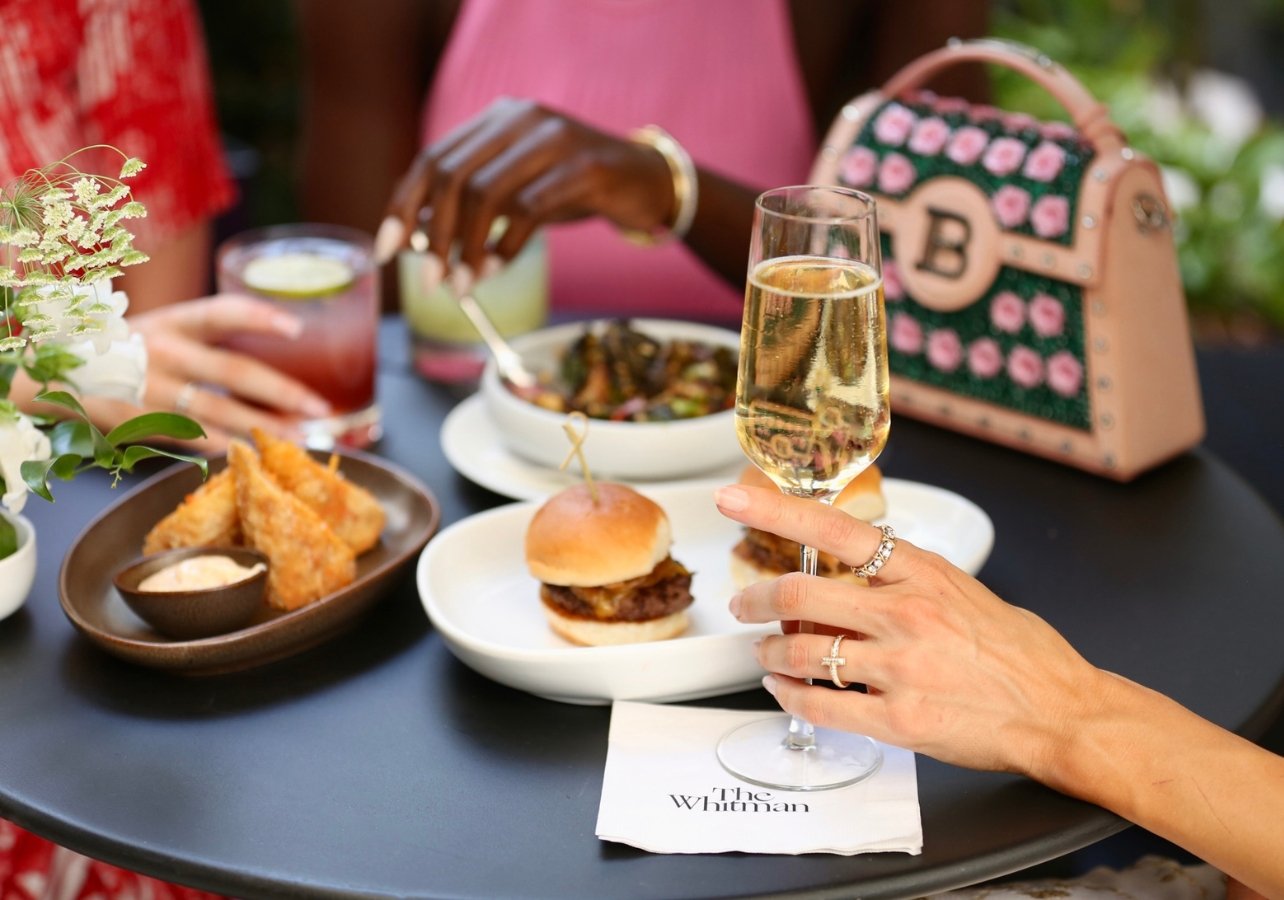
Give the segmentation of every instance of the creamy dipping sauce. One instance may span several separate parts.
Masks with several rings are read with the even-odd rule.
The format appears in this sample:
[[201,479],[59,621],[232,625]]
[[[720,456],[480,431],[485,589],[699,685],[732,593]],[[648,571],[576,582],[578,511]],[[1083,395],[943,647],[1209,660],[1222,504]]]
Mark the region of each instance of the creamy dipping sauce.
[[166,592],[200,590],[227,586],[247,579],[266,569],[266,565],[261,562],[251,567],[242,566],[230,557],[212,554],[191,557],[157,571],[140,581],[137,590],[147,592]]

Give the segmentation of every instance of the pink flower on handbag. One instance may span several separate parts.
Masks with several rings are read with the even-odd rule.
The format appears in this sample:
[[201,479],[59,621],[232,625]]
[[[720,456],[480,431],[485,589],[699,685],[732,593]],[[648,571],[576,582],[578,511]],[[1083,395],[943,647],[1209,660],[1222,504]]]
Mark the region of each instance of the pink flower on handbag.
[[1078,133],[1073,126],[1063,122],[1055,121],[1043,123],[1040,130],[1043,137],[1049,140],[1071,140],[1078,138]]
[[1002,122],[1005,129],[1011,132],[1017,132],[1033,128],[1037,128],[1039,124],[1035,118],[1027,114],[1018,112],[1005,114],[1002,118]]
[[1025,177],[1042,182],[1050,182],[1060,173],[1065,161],[1065,151],[1059,145],[1043,140],[1028,156],[1022,171]]
[[970,108],[970,115],[973,121],[980,122],[992,121],[1000,119],[1003,115],[1002,111],[995,107],[990,105],[977,105]]
[[887,106],[874,122],[874,134],[877,140],[885,145],[900,146],[907,139],[917,119],[914,113],[897,103],[892,103]]
[[1036,201],[1031,211],[1030,219],[1034,232],[1039,236],[1045,238],[1054,238],[1065,234],[1069,226],[1069,204],[1066,197],[1055,195],[1046,195]]
[[969,102],[961,97],[940,97],[934,104],[935,111],[941,115],[965,112],[970,108]]
[[961,342],[956,332],[951,329],[938,329],[929,333],[927,341],[927,359],[936,368],[944,372],[952,372],[959,367],[963,358],[963,350]]
[[931,117],[920,120],[914,128],[908,143],[908,149],[915,153],[925,156],[934,156],[940,153],[949,138],[950,128],[941,118]]
[[840,171],[840,177],[843,182],[854,187],[866,187],[872,183],[878,167],[878,158],[876,153],[868,147],[857,146],[850,149],[841,162]]
[[904,298],[905,294],[898,266],[895,261],[890,260],[883,262],[883,283],[885,300],[898,301]]
[[1028,148],[1024,142],[1010,137],[998,137],[990,143],[981,162],[986,170],[997,176],[1003,177],[1015,172],[1021,164]]
[[1063,333],[1065,321],[1065,311],[1063,305],[1056,299],[1046,294],[1037,294],[1031,299],[1028,310],[1028,318],[1035,333],[1042,337],[1054,337]]
[[878,179],[878,189],[885,193],[893,195],[904,193],[913,185],[917,177],[917,173],[912,163],[903,155],[896,153],[890,153],[883,160],[879,170]]
[[1043,360],[1039,353],[1029,347],[1017,346],[1010,352],[1007,363],[1007,371],[1009,376],[1017,385],[1028,389],[1036,387],[1043,381],[1044,373]]
[[906,354],[917,354],[921,352],[923,345],[923,333],[920,325],[910,314],[899,312],[892,316],[889,342],[893,349]]
[[974,375],[983,378],[992,378],[1000,372],[1003,366],[1003,354],[996,341],[990,338],[982,337],[972,342],[968,349],[968,362],[969,368]]
[[946,149],[946,156],[952,161],[959,165],[966,166],[974,164],[980,157],[989,142],[989,134],[982,129],[971,126],[966,126],[955,131]]
[[1059,395],[1070,398],[1077,396],[1082,385],[1083,379],[1083,366],[1071,352],[1063,350],[1051,355],[1047,361],[1047,379],[1049,387]]
[[1005,291],[998,294],[992,299],[990,307],[990,319],[995,328],[1005,332],[1014,334],[1021,330],[1025,322],[1026,307],[1024,303],[1020,297],[1011,291]]
[[1011,229],[1018,227],[1025,223],[1030,206],[1031,200],[1029,193],[1023,189],[1011,184],[1005,184],[995,194],[992,199],[992,204],[997,220],[1002,227]]

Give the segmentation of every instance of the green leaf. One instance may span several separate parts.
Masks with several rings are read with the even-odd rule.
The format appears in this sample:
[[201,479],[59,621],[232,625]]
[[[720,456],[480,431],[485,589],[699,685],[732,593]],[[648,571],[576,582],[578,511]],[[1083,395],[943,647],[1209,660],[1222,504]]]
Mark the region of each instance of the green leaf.
[[105,440],[114,447],[124,444],[131,444],[144,439],[157,436],[185,440],[192,440],[206,436],[203,428],[193,419],[176,413],[160,412],[151,412],[129,419],[112,430],[105,436]]
[[49,502],[53,502],[53,497],[48,485],[48,476],[53,475],[65,481],[69,481],[75,476],[83,458],[76,454],[64,454],[48,460],[39,461],[27,460],[21,464],[21,475],[30,490]]
[[94,464],[105,469],[113,468],[115,456],[115,449],[90,420],[88,414],[74,395],[65,391],[44,391],[36,396],[35,400],[60,406],[73,412],[83,420],[94,449],[93,456]]
[[93,457],[95,448],[91,425],[80,419],[65,419],[57,423],[49,432],[52,454],[56,456],[71,453],[86,457]]
[[66,408],[88,422],[90,417],[76,397],[67,391],[52,390],[41,392],[36,396],[35,400],[48,403]]
[[5,558],[13,554],[17,550],[18,540],[17,531],[14,525],[8,518],[0,516],[0,558]]
[[121,457],[120,469],[126,472],[131,472],[136,464],[146,459],[162,457],[194,464],[200,468],[202,473],[202,478],[208,477],[208,460],[201,456],[185,454],[139,445],[133,445],[124,450]]

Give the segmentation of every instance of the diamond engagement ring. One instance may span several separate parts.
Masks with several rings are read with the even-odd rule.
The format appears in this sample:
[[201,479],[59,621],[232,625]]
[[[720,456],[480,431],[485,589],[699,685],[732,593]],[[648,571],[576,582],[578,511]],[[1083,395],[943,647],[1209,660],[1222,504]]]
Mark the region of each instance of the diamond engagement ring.
[[862,565],[851,567],[853,574],[862,578],[869,579],[874,577],[886,563],[896,546],[897,540],[895,533],[891,526],[885,524],[879,527],[883,537],[878,547],[869,561]]
[[192,401],[200,387],[193,381],[188,381],[183,384],[176,393],[173,403],[173,408],[177,413],[184,414],[190,409]]
[[849,685],[841,680],[838,670],[840,666],[846,665],[847,660],[839,654],[842,642],[848,635],[840,634],[833,639],[829,654],[821,659],[821,664],[828,666],[831,680],[835,686],[841,689]]

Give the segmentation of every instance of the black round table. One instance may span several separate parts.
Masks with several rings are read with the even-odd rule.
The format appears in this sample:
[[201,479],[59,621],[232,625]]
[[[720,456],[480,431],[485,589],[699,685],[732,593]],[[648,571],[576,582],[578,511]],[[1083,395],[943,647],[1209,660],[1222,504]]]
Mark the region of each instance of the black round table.
[[[1115,816],[1015,776],[970,772],[920,757],[918,771],[925,840],[923,855],[661,856],[599,841],[594,835],[610,709],[556,704],[492,683],[457,662],[433,632],[416,595],[412,574],[378,607],[343,636],[289,660],[235,675],[189,679],[116,661],[77,635],[60,611],[56,584],[62,556],[82,526],[115,495],[102,477],[56,487],[55,505],[33,500],[27,510],[39,533],[39,574],[27,605],[0,628],[0,815],[81,852],[178,882],[244,897],[547,897],[916,896],[1017,870],[1094,842],[1125,827]],[[940,485],[975,500],[994,520],[997,544],[980,577],[1002,595],[1045,616],[1095,663],[1156,688],[1223,726],[1255,737],[1274,708],[1284,671],[1284,525],[1252,489],[1207,449],[1188,454],[1125,486],[906,420],[898,420],[883,465],[887,475]],[[452,472],[437,443],[437,427],[459,396],[415,379],[405,363],[400,330],[389,324],[380,391],[389,431],[378,451],[420,477],[441,500],[445,524],[504,501]],[[751,691],[693,705],[770,709],[765,692]]]

